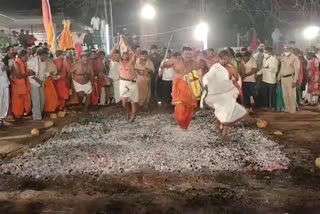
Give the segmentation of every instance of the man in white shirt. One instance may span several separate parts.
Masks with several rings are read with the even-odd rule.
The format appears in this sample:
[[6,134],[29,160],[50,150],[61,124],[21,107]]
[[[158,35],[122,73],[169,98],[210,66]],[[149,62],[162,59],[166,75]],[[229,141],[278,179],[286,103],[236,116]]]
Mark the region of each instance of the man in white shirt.
[[262,68],[263,64],[264,56],[264,52],[265,48],[266,48],[264,43],[261,42],[258,47],[258,51],[254,54],[253,53],[253,58],[255,59],[257,63],[258,69],[259,71]]
[[244,55],[243,57],[244,61],[245,73],[243,79],[243,89],[244,103],[245,107],[251,111],[252,111],[252,108],[255,103],[255,99],[257,95],[256,80],[256,74],[258,70],[257,68],[257,64],[256,60],[252,57],[250,52],[248,50]]
[[262,75],[262,81],[260,87],[261,104],[262,106],[261,107],[273,109],[277,108],[276,107],[276,98],[277,76],[279,62],[277,58],[273,55],[273,50],[271,47],[267,47],[264,52],[264,59],[262,69],[256,74],[261,75]]
[[6,117],[8,112],[9,106],[9,87],[10,83],[9,79],[7,75],[7,70],[5,65],[1,59],[0,61],[0,127],[4,125],[4,120]]
[[109,77],[112,83],[113,89],[113,97],[115,101],[115,103],[119,103],[121,100],[119,84],[120,77],[119,64],[121,57],[120,51],[115,49],[111,52],[110,67],[108,78]]
[[91,21],[91,25],[94,30],[98,31],[100,27],[100,18],[97,16],[93,16],[95,17],[92,17]]
[[44,110],[45,102],[44,85],[46,68],[46,64],[45,60],[47,59],[48,53],[45,49],[40,49],[37,51],[37,55],[29,59],[27,63],[27,70],[31,70],[31,71],[35,72],[35,75],[29,77],[31,92],[32,109],[33,115],[33,120],[42,120],[42,113]]
[[[168,106],[169,105],[170,105],[172,98],[171,94],[172,92],[172,85],[174,74],[174,70],[171,66],[170,68],[160,68],[159,73],[159,77],[161,78],[162,76],[162,80],[160,83],[160,87],[159,96],[162,103]],[[171,50],[169,50],[167,54],[167,58],[162,61],[161,65],[166,61],[167,61],[173,57],[173,54]]]

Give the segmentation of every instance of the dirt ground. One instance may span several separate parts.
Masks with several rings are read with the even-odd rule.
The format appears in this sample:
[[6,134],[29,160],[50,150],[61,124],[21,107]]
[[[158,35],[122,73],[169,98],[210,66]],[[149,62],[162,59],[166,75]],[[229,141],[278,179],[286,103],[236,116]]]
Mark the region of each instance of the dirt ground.
[[[320,115],[316,109],[310,108],[293,115],[284,113],[266,112],[256,112],[252,117],[268,120],[269,126],[263,131],[284,146],[284,150],[292,162],[288,171],[234,173],[236,172],[224,172],[205,174],[162,174],[150,171],[134,174],[112,175],[96,177],[82,174],[70,177],[60,177],[54,180],[36,180],[26,178],[22,179],[7,175],[0,175],[0,213],[84,213],[109,213],[188,213],[192,214],[203,213],[314,213],[320,213],[320,169],[316,168],[314,164],[315,158],[320,156]],[[51,137],[56,130],[80,117],[91,116],[75,112],[71,112],[66,118],[56,120],[56,127],[43,133],[40,137],[23,140],[0,142],[0,153],[3,160],[18,155]],[[42,124],[28,121],[24,125],[0,131],[0,137],[9,135],[26,134],[34,127],[38,127]],[[112,114],[119,111],[119,107],[110,107],[102,110],[106,114]],[[274,136],[273,131],[281,131],[283,136]],[[139,114],[154,113],[159,113],[155,110]],[[252,122],[248,126],[255,126]]]

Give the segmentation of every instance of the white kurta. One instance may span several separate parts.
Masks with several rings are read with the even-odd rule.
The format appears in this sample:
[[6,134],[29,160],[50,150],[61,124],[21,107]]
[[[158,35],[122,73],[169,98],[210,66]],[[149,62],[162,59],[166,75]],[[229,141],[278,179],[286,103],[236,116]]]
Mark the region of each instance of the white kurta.
[[1,60],[0,63],[0,120],[6,118],[8,112],[9,106],[9,87],[10,83],[8,78],[6,70],[4,68],[5,65],[4,64]]
[[114,98],[116,103],[120,102],[121,98],[120,93],[119,72],[119,63],[114,61],[111,61],[110,64],[109,78],[112,79],[113,83]]
[[42,62],[39,57],[36,56],[29,59],[27,63],[27,69],[35,72],[35,77],[37,77],[41,82],[42,80],[42,84],[40,84],[33,79],[34,76],[30,76],[29,79],[31,91],[32,110],[33,116],[33,120],[42,120],[42,112],[44,111],[45,103],[44,82],[46,78],[46,62]]
[[210,71],[203,77],[203,83],[206,88],[207,86],[207,96],[205,99],[205,101],[210,107],[215,109],[215,115],[221,123],[232,123],[240,119],[245,116],[246,112],[245,108],[244,108],[236,102],[237,96],[238,98],[239,93],[238,89],[234,86],[232,80],[229,80],[229,74],[225,67],[223,67],[219,62],[211,67]]

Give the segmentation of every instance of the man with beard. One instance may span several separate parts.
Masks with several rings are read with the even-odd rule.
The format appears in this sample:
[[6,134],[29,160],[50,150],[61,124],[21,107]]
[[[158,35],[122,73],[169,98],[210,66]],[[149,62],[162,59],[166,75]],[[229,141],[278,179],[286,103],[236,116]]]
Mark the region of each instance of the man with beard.
[[167,61],[163,64],[162,68],[168,68],[172,67],[175,72],[173,81],[172,98],[172,104],[175,105],[175,118],[179,125],[182,130],[187,130],[192,119],[195,110],[198,104],[197,99],[191,94],[188,83],[185,76],[186,75],[193,71],[200,70],[200,65],[194,59],[194,53],[191,47],[184,47],[183,50],[182,56],[174,57]]

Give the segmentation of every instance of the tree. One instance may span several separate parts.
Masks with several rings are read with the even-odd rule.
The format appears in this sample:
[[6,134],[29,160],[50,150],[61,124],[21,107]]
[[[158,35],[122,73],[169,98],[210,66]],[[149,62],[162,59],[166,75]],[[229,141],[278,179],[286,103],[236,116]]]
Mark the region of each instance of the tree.
[[[227,44],[231,44],[231,38],[228,39],[228,35],[233,35],[240,31],[241,26],[245,29],[255,28],[261,40],[269,40],[274,27],[284,29],[294,27],[300,22],[304,23],[312,21],[319,17],[320,5],[320,0],[202,0],[204,3],[204,15],[202,12],[200,5],[201,0],[151,0],[158,6],[161,11],[161,16],[159,20],[154,22],[158,27],[158,32],[164,31],[159,29],[172,30],[170,29],[196,24],[202,15],[209,23],[214,24],[218,28],[223,28],[216,33],[218,34],[224,31],[225,36],[219,35]],[[89,24],[90,18],[99,12],[101,17],[104,12],[104,0],[55,0],[52,5],[66,15],[80,20],[84,23]],[[115,26],[123,26],[134,25],[135,29],[139,28],[140,23],[138,15],[141,0],[113,0]],[[238,29],[233,30],[236,25]]]

